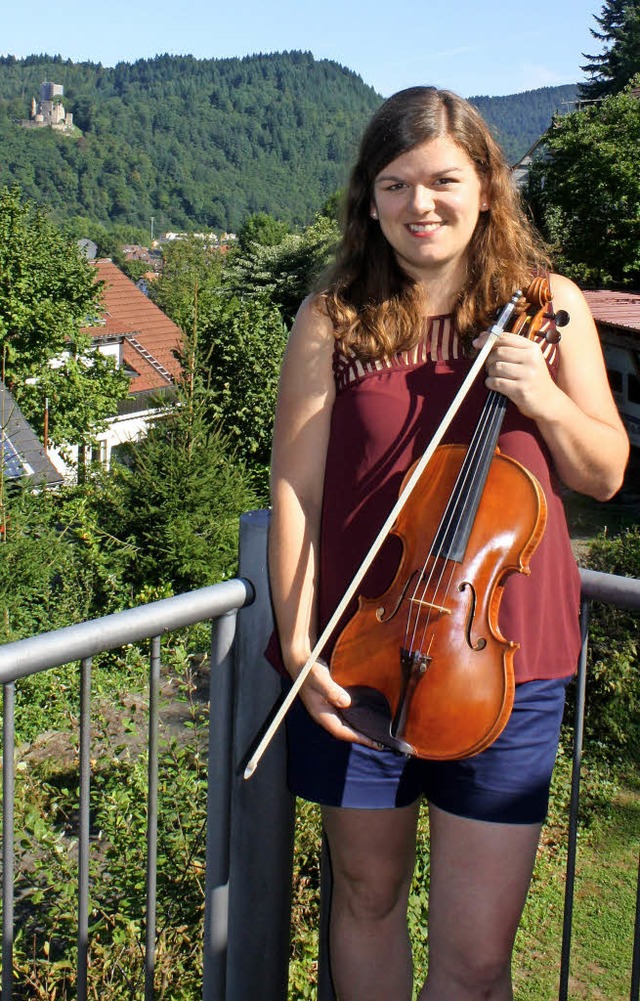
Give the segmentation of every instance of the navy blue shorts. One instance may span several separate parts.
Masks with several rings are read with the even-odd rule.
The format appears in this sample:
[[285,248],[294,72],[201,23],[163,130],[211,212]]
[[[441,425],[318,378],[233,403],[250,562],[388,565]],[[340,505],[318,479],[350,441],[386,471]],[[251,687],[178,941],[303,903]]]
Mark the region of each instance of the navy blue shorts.
[[300,700],[296,700],[287,715],[288,781],[291,791],[302,798],[325,805],[353,808],[375,809],[407,806],[422,796],[437,807],[458,816],[499,823],[526,824],[543,822],[547,811],[550,782],[556,756],[567,688],[570,678],[524,682],[516,686],[513,711],[505,728],[491,746],[477,755],[457,761],[433,762],[337,740],[310,718]]

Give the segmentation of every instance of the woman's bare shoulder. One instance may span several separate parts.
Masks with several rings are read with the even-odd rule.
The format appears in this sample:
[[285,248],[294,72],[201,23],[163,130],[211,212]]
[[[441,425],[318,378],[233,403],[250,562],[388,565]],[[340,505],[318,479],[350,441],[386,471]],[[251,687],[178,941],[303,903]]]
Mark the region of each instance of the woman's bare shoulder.
[[570,307],[588,311],[588,306],[582,292],[575,282],[565,276],[554,273],[549,275],[549,282],[554,304],[557,308],[564,308],[570,310]]
[[324,336],[330,338],[331,342],[335,340],[333,326],[327,311],[325,296],[321,293],[312,293],[302,301],[295,318],[293,330],[301,327],[306,330],[313,331],[320,337]]
[[295,319],[287,344],[281,380],[281,393],[285,391],[293,395],[304,392],[323,395],[332,392],[333,382],[333,353],[335,346],[334,332],[321,295],[314,294],[309,296],[302,302]]
[[298,310],[289,338],[287,350],[287,355],[321,357],[327,359],[331,357],[336,343],[333,326],[327,312],[322,295],[315,293],[304,299]]

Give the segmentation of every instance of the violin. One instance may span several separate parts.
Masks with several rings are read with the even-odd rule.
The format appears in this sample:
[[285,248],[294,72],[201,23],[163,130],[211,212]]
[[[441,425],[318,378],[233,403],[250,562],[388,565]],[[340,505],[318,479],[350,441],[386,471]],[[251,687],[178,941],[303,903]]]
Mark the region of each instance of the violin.
[[[516,460],[500,453],[497,443],[508,400],[497,391],[490,391],[469,445],[439,445],[390,530],[402,543],[402,557],[388,591],[376,598],[358,597],[358,608],[337,639],[330,661],[331,676],[350,693],[352,703],[340,713],[351,727],[384,746],[408,755],[437,760],[459,759],[481,752],[501,733],[511,713],[514,695],[514,657],[519,644],[502,636],[497,620],[505,583],[512,573],[530,574],[530,561],[543,535],[546,519],[546,498],[536,478]],[[551,294],[546,277],[536,277],[519,301],[509,331],[531,338],[543,333],[550,342],[560,339],[556,327],[569,319],[551,311]]]

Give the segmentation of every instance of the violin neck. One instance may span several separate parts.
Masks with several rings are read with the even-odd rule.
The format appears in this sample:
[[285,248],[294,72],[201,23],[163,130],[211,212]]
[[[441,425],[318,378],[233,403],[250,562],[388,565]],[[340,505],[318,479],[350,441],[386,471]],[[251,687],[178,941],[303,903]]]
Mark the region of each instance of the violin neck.
[[475,430],[434,541],[434,551],[446,559],[462,562],[470,534],[496,448],[508,401],[505,396],[495,391],[490,391],[483,407],[478,424]]

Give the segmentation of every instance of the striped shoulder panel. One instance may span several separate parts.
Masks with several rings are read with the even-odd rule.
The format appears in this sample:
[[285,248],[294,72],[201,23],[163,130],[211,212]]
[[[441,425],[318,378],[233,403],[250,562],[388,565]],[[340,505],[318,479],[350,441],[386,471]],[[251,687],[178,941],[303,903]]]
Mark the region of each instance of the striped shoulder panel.
[[353,353],[345,354],[338,350],[334,351],[334,376],[338,390],[344,389],[371,374],[405,368],[411,368],[427,363],[433,363],[438,368],[442,367],[446,368],[449,361],[457,359],[461,352],[459,339],[449,316],[429,318],[425,335],[413,348],[390,357],[364,361],[356,357]]

